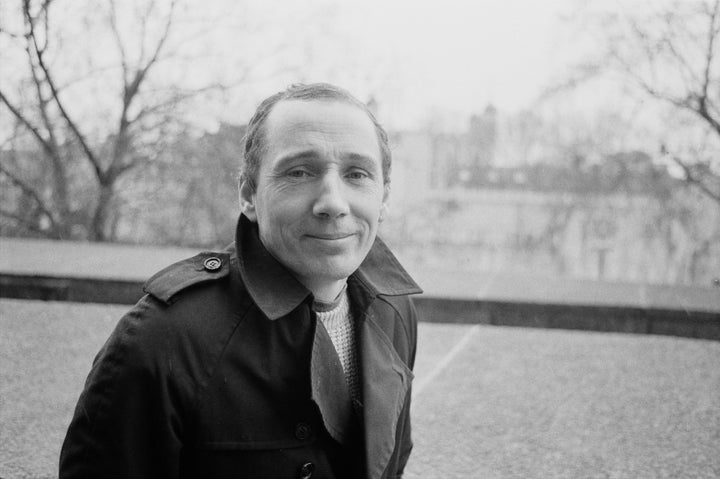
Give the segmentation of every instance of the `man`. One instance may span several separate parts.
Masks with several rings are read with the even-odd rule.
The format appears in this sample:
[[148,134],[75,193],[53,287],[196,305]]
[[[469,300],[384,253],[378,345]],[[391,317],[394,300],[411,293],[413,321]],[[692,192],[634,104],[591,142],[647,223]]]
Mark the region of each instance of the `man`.
[[88,477],[319,478],[391,478],[401,476],[412,446],[410,435],[410,390],[416,345],[416,316],[408,294],[422,292],[376,235],[378,224],[386,216],[391,158],[386,134],[367,107],[345,91],[327,84],[294,86],[263,101],[248,125],[240,193],[242,211],[234,245],[222,253],[203,253],[162,270],[145,284],[146,295],[120,322],[95,360],[68,431],[60,458],[60,478]]

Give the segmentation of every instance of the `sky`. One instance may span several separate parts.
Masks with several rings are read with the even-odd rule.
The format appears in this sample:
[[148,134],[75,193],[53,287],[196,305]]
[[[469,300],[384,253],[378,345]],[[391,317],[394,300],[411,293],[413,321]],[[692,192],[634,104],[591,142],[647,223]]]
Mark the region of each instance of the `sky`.
[[[285,37],[302,39],[300,49],[292,48],[293,54],[310,57],[289,76],[307,81],[328,80],[342,84],[365,100],[372,96],[378,103],[380,116],[395,127],[418,127],[431,116],[463,117],[483,111],[489,102],[503,110],[519,110],[529,105],[558,74],[559,66],[567,63],[567,49],[562,46],[568,28],[562,18],[581,2],[566,0],[533,1],[529,0],[414,0],[348,0],[340,2],[307,1],[308,10],[319,12],[297,26],[297,12],[281,14],[283,2],[267,0],[256,6],[259,15],[271,12],[272,21],[281,27]],[[264,79],[258,87],[269,93],[285,85],[279,84],[288,76],[280,75],[268,81]]]
[[[537,97],[545,84],[551,80],[554,66],[558,60],[555,54],[562,27],[560,16],[567,8],[566,2],[550,1],[507,0],[420,2],[398,0],[387,4],[389,8],[382,10],[380,1],[374,3],[384,15],[379,15],[376,26],[377,35],[372,42],[380,52],[385,44],[394,56],[394,75],[398,75],[393,93],[397,100],[384,99],[397,105],[392,120],[402,122],[423,116],[423,110],[448,110],[466,114],[482,111],[489,102],[503,110],[523,108]],[[370,9],[360,8],[355,12],[348,12],[344,19],[352,30],[360,30],[374,19],[367,17]]]
[[[480,113],[491,103],[505,116],[532,107],[545,90],[567,79],[573,66],[591,46],[582,40],[574,14],[595,6],[588,0],[203,0],[184,0],[175,30],[174,54],[187,60],[182,63],[165,62],[155,70],[155,83],[182,84],[191,87],[216,82],[232,86],[222,94],[194,104],[192,112],[201,128],[213,130],[220,122],[245,123],[260,100],[294,82],[327,81],[345,87],[362,100],[375,99],[380,121],[393,130],[422,129],[432,122],[437,129],[463,129],[470,115]],[[73,73],[87,71],[83,53],[91,51],[93,69],[109,76],[120,61],[107,25],[97,22],[107,4],[93,0],[57,0],[53,14],[55,24],[63,24],[63,49],[55,62],[69,83],[76,82]],[[107,80],[87,88],[78,86],[71,105],[82,115],[112,116],[112,105],[104,109],[99,98],[120,91],[110,75]],[[146,5],[149,0],[125,0],[117,3],[119,26],[130,58],[139,51],[138,5]],[[14,26],[11,17],[18,19],[14,2],[4,2],[0,7],[0,27]],[[22,65],[22,49],[13,57],[6,45],[0,43],[0,63]],[[643,4],[640,0],[605,0],[602,8],[627,8]],[[158,35],[162,22],[149,22],[150,37]],[[16,69],[5,67],[0,76],[12,81]],[[170,0],[156,0],[161,13]]]
[[[267,96],[295,82],[326,81],[344,86],[363,100],[375,99],[380,120],[391,129],[420,129],[432,121],[440,128],[461,128],[472,113],[481,113],[490,102],[505,113],[527,108],[555,78],[560,77],[568,61],[568,23],[562,19],[586,0],[207,0],[183,0],[175,33],[176,54],[189,59],[181,65],[164,62],[155,72],[155,83],[175,83],[196,86],[216,82],[233,86],[222,95],[194,105],[193,113],[202,129],[214,129],[221,121],[239,124],[246,123],[256,105]],[[72,85],[63,92],[74,115],[98,117],[89,123],[99,125],[117,113],[117,95],[121,91],[116,70],[120,62],[110,29],[102,19],[109,3],[95,0],[58,0],[53,4],[52,19],[63,37],[53,41],[48,57],[53,60],[57,83]],[[150,0],[116,0],[118,24],[130,59],[140,50],[139,13]],[[0,39],[0,80],[5,91],[27,73],[22,48],[11,48],[12,41],[4,37]],[[0,28],[8,31],[23,32],[18,0],[9,0],[0,4]],[[149,37],[157,39],[163,22],[148,22]],[[107,77],[90,85],[83,77],[89,70]],[[166,11],[169,0],[157,0],[156,12]],[[29,89],[16,88],[18,101]]]

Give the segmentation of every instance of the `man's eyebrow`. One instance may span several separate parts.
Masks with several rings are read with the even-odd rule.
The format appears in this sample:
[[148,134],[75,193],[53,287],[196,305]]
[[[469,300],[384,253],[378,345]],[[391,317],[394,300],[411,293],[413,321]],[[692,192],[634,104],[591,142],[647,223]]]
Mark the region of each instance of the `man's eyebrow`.
[[[281,156],[275,163],[274,168],[277,169],[282,169],[288,166],[297,160],[317,158],[320,154],[316,149],[306,149],[304,150],[291,151]],[[371,169],[376,167],[378,162],[371,156],[362,153],[350,152],[340,156],[342,160],[361,164],[361,166]]]
[[343,158],[351,161],[355,161],[360,162],[369,166],[377,166],[377,161],[371,156],[359,153],[349,153],[343,156]]
[[282,169],[287,166],[294,161],[317,156],[317,151],[313,149],[306,149],[308,150],[291,151],[283,155],[275,162],[274,169]]

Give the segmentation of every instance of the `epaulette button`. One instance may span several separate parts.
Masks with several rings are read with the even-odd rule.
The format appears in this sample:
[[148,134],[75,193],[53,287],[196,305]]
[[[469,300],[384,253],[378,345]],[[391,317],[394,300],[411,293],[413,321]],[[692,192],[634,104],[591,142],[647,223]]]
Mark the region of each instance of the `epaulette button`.
[[203,266],[205,270],[212,272],[219,270],[222,266],[222,262],[220,258],[216,257],[212,256],[214,257],[209,257],[204,261]]

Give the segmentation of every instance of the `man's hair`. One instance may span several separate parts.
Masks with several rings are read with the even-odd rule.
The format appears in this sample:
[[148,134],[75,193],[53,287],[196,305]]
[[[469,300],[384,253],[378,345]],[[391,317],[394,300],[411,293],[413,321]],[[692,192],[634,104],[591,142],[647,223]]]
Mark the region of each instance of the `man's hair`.
[[325,101],[340,101],[357,107],[366,113],[374,125],[380,149],[384,185],[388,185],[390,181],[390,172],[392,159],[387,134],[368,107],[347,91],[339,87],[325,83],[315,83],[311,84],[293,84],[285,90],[277,93],[265,99],[257,108],[247,127],[245,137],[244,162],[240,171],[240,182],[247,182],[254,191],[257,184],[257,177],[263,157],[267,150],[267,134],[265,125],[268,117],[275,105],[284,100]]

